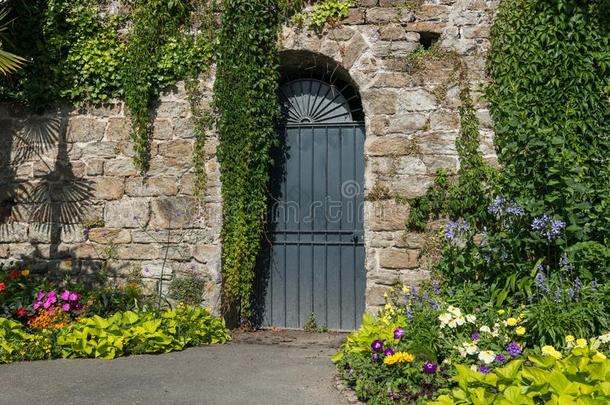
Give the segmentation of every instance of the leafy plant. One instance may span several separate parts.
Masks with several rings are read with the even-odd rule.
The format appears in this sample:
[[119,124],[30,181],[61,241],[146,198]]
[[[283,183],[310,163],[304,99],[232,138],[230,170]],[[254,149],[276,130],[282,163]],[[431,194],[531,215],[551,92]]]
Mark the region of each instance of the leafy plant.
[[180,303],[193,306],[199,305],[204,302],[205,279],[197,274],[189,274],[182,277],[175,277],[171,282],[169,288],[169,297]]
[[551,347],[542,348],[543,355],[531,355],[525,360],[515,360],[485,375],[473,370],[463,365],[456,365],[457,373],[456,381],[458,385],[450,394],[439,397],[433,404],[469,404],[516,403],[527,404],[544,403],[549,404],[572,403],[607,403],[610,399],[610,361],[594,347],[574,348],[568,356],[562,359],[560,353]]
[[325,0],[314,5],[311,10],[309,18],[309,27],[313,29],[322,29],[327,24],[333,25],[335,24],[348,15],[349,9],[352,5],[352,1],[350,0],[339,1],[335,0]]
[[4,7],[0,7],[0,72],[6,75],[11,72],[18,70],[24,63],[25,59],[19,56],[9,52],[3,49],[3,41],[7,40],[3,34],[8,28],[10,21],[5,21],[8,16],[8,10]]

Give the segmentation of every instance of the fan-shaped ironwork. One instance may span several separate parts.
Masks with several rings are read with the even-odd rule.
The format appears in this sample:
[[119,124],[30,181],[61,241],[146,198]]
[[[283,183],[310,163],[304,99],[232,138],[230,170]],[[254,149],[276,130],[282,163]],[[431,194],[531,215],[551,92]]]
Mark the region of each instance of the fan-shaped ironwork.
[[315,124],[348,123],[354,121],[353,114],[349,101],[336,86],[316,79],[299,79],[288,82],[281,86],[279,94],[284,119],[287,124]]

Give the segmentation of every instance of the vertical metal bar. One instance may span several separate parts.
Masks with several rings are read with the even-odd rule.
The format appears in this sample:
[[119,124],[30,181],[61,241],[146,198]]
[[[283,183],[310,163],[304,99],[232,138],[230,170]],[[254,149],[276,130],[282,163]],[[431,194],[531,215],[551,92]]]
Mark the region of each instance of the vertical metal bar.
[[[302,168],[301,164],[302,156],[301,140],[303,127],[300,127],[298,133],[299,133],[298,140],[298,153],[297,151],[298,159],[298,203],[299,211],[298,222],[297,226],[298,232],[297,239],[298,237],[297,248],[297,298],[296,296],[297,304],[296,310],[297,312],[296,317],[297,321],[297,325],[301,326],[300,311],[300,275],[302,238],[301,232],[302,208],[302,186],[301,182]],[[301,82],[301,89],[303,89],[303,86]]]
[[325,231],[324,235],[325,245],[324,251],[325,257],[325,266],[324,270],[325,282],[325,326],[328,327],[328,259],[328,230],[329,226],[328,221],[328,215],[327,211],[328,207],[326,204],[328,201],[328,186],[329,170],[328,170],[330,162],[329,155],[329,145],[328,125],[325,128],[325,142],[326,154],[325,177],[325,204],[324,208],[325,222]]
[[[353,270],[353,289],[354,305],[353,309],[354,317],[354,328],[357,324],[357,301],[356,284],[357,272],[359,271],[356,267],[356,247],[358,243],[358,239],[355,239],[354,240],[354,244],[352,248],[354,269]],[[353,204],[352,217],[354,233],[357,238],[359,237],[359,227],[358,218],[359,216],[357,211],[358,193],[356,193],[353,198]],[[358,140],[356,136],[356,131],[355,126],[352,131],[353,143],[353,171],[352,175],[353,180],[357,183],[356,165],[357,165],[356,146]],[[356,190],[359,192],[361,190]]]
[[[343,135],[342,128],[339,127],[338,131],[339,137],[339,170],[340,178],[339,185],[340,189],[339,192],[342,204],[343,200],[343,152],[343,144],[342,137]],[[343,248],[339,246],[339,314],[339,324],[341,329],[343,325],[342,302],[343,304],[342,273],[342,254]],[[343,229],[343,207],[341,207],[341,213],[339,221],[339,230],[342,231]],[[340,240],[342,241],[343,236],[339,236]]]

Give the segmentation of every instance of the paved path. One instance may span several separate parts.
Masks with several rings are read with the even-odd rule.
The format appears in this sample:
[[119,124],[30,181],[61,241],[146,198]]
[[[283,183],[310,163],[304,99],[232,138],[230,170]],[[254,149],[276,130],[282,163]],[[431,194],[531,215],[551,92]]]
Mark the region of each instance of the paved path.
[[333,386],[334,367],[329,359],[336,349],[312,345],[307,347],[237,343],[232,344],[193,348],[180,352],[158,355],[146,355],[121,358],[111,361],[88,359],[60,360],[18,363],[0,366],[0,404],[80,404],[262,404],[266,405],[281,404],[305,404],[344,405],[348,403]]

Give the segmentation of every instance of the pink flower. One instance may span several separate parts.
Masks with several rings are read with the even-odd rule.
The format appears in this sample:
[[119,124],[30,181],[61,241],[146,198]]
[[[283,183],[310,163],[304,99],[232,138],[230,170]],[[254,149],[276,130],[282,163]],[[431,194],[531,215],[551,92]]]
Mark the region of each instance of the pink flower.
[[47,297],[51,298],[55,298],[56,300],[56,295],[57,295],[56,291],[51,291],[47,293]]
[[78,301],[80,299],[80,295],[75,293],[70,293],[69,296],[69,301]]
[[61,300],[66,301],[68,301],[70,296],[70,292],[68,290],[64,290],[60,296]]
[[48,299],[44,301],[43,305],[44,309],[47,309],[48,310],[52,304],[49,299]]
[[41,305],[41,303],[42,302],[38,301],[34,303],[33,306],[34,309],[38,309]]
[[42,300],[45,296],[46,294],[42,292],[38,292],[37,294],[37,298],[39,301],[43,301]]
[[71,308],[69,304],[64,304],[62,305],[62,309],[65,313],[66,312],[70,311]]

